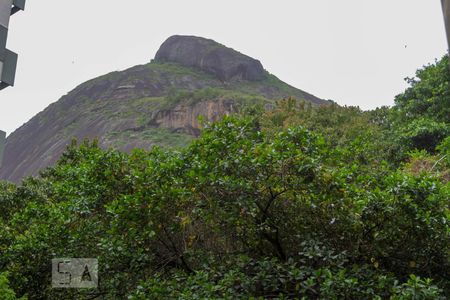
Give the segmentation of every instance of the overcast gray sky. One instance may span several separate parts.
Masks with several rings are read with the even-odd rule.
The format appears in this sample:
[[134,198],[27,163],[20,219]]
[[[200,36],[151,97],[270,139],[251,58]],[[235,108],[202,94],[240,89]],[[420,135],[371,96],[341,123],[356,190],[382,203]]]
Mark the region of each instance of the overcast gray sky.
[[0,129],[10,133],[79,84],[94,77],[110,72],[149,62],[165,38],[175,34],[195,35],[210,38],[260,60],[266,69],[287,83],[325,99],[332,99],[343,105],[357,105],[364,109],[393,104],[394,96],[405,89],[404,77],[413,75],[416,69],[444,55],[446,48],[443,20],[439,0],[231,0],[224,1],[197,0],[27,0],[26,11],[12,16],[7,47],[20,54],[15,86],[0,92]]

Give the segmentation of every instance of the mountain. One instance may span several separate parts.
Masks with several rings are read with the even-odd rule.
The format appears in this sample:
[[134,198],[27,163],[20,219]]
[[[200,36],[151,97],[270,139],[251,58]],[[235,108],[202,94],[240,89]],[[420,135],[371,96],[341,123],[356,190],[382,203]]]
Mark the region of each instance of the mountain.
[[212,122],[225,114],[236,112],[244,105],[260,103],[269,108],[276,100],[290,96],[317,104],[323,104],[327,102],[283,82],[265,70],[259,61],[209,39],[191,36],[172,36],[162,44],[155,57],[150,63],[133,67],[123,71],[110,73],[83,83],[38,114],[25,124],[8,136],[5,147],[4,163],[0,171],[0,179],[18,182],[25,176],[36,175],[39,171],[55,162],[73,138],[80,140],[98,138],[101,147],[113,147],[125,151],[129,151],[134,148],[150,148],[153,144],[168,147],[178,147],[188,144],[200,131],[197,118],[200,114]]

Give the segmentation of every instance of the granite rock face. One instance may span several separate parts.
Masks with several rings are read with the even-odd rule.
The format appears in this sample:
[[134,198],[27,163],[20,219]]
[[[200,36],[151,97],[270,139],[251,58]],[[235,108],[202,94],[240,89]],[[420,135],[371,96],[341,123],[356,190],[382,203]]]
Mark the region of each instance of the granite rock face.
[[181,36],[177,35],[169,38],[163,43],[155,57],[155,61],[177,63],[186,67],[196,68],[214,76],[222,81],[229,81],[234,79],[252,81],[259,81],[267,78],[267,73],[259,61],[220,44],[212,40],[193,36]]
[[184,132],[197,137],[200,133],[200,125],[197,118],[201,115],[207,120],[212,122],[217,121],[224,115],[229,115],[236,112],[235,103],[232,99],[228,99],[220,98],[221,99],[206,100],[192,105],[180,104],[170,110],[159,111],[154,118],[155,125],[160,128],[165,128],[172,129],[178,132]]

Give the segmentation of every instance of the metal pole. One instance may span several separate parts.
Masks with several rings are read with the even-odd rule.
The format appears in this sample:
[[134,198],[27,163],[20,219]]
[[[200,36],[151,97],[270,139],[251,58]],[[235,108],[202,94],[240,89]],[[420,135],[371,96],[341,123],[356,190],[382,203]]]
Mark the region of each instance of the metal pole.
[[[19,11],[24,9],[26,0],[0,0],[0,90],[9,86],[13,86],[14,84],[17,61],[17,54],[7,49],[6,48],[10,16]],[[2,165],[3,157],[6,141],[6,133],[0,130],[0,168]]]
[[0,167],[2,166],[3,156],[6,140],[6,133],[0,130]]
[[[3,76],[2,76],[4,69],[5,56],[6,52],[6,45],[9,22],[13,1],[11,0],[0,0],[0,90],[7,86],[2,80]],[[0,130],[0,167],[2,166],[3,156],[5,144],[6,133]]]
[[448,46],[449,51],[450,49],[450,0],[441,0],[444,17],[445,24],[447,36]]

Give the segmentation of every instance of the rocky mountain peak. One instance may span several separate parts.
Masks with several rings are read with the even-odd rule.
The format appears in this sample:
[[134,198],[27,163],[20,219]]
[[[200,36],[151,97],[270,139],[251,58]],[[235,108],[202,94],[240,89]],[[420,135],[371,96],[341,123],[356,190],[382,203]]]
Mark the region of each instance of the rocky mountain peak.
[[155,57],[155,60],[161,62],[172,62],[187,67],[195,68],[212,75],[222,81],[242,80],[253,81],[259,81],[267,78],[267,73],[259,61],[214,41],[210,39],[192,36],[184,36],[176,35],[170,37],[162,44]]

